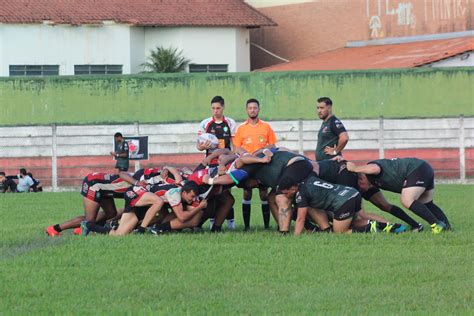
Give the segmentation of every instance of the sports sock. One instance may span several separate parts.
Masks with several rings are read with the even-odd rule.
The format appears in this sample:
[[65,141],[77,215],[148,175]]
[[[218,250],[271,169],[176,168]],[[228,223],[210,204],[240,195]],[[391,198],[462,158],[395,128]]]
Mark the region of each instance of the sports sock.
[[171,226],[170,222],[165,222],[167,223],[163,223],[161,224],[155,225],[157,231],[162,232],[167,232],[172,230],[171,227]]
[[425,205],[420,202],[415,200],[411,205],[409,208],[412,211],[417,215],[429,223],[430,225],[438,223],[438,220]]
[[221,226],[218,226],[214,224],[211,229],[211,232],[221,232]]
[[250,228],[250,223],[251,205],[251,201],[243,200],[242,201],[242,211],[244,223],[244,225],[246,229]]
[[264,224],[264,228],[267,229],[269,228],[270,218],[270,211],[268,203],[268,201],[262,201],[261,204],[263,219]]
[[109,233],[111,229],[110,227],[106,227],[102,226],[89,222],[87,222],[87,229],[88,229],[93,232],[95,232],[101,234],[107,234]]
[[53,226],[54,230],[56,230],[58,232],[62,232],[62,229],[61,229],[59,224],[57,224]]
[[452,227],[451,226],[447,217],[443,211],[435,204],[432,201],[425,204],[424,204],[438,220],[444,222],[446,225],[448,229]]
[[234,219],[234,208],[232,207],[229,212],[226,218],[227,220]]
[[408,224],[412,227],[416,227],[418,224],[418,222],[417,222],[406,213],[399,207],[394,205],[393,204],[390,210],[390,214],[402,220]]

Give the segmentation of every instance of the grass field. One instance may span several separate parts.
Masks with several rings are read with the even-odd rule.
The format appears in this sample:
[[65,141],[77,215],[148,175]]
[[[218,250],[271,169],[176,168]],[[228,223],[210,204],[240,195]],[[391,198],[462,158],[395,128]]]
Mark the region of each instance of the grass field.
[[[164,315],[199,314],[283,314],[474,314],[474,236],[473,223],[474,186],[438,185],[437,200],[447,213],[455,230],[441,235],[433,235],[428,232],[397,235],[376,234],[338,235],[318,234],[296,237],[261,231],[261,211],[256,203],[252,209],[252,223],[256,230],[250,233],[239,232],[215,234],[176,234],[161,236],[130,236],[119,238],[104,236],[77,237],[65,232],[61,238],[49,238],[43,232],[44,227],[60,222],[82,212],[82,203],[79,193],[8,194],[1,196],[0,261],[0,314],[160,314]],[[240,205],[237,205],[236,218],[241,223]],[[393,201],[399,201],[395,195],[387,195]],[[236,200],[240,201],[240,192],[235,191]]]

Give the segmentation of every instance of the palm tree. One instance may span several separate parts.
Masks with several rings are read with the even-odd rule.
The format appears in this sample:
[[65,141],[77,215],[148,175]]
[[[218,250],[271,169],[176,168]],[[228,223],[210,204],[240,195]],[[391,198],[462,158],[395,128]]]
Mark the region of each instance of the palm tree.
[[147,59],[147,62],[141,64],[144,70],[144,72],[148,72],[152,73],[156,72],[161,73],[166,73],[183,72],[186,68],[190,61],[183,56],[183,51],[176,48],[165,48],[160,46],[153,50],[150,50],[150,55]]

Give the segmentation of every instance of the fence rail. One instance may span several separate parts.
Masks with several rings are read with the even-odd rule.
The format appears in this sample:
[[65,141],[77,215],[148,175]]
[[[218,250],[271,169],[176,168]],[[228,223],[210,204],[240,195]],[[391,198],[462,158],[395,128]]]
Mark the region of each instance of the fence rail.
[[[55,190],[60,186],[76,185],[84,175],[92,170],[110,172],[113,167],[113,162],[108,153],[113,147],[113,134],[118,131],[126,135],[148,135],[150,160],[142,162],[143,165],[161,163],[167,160],[180,165],[193,164],[201,156],[195,148],[198,123],[166,124],[142,124],[138,123],[123,125],[30,126],[0,127],[0,169],[9,172],[16,172],[19,167],[26,167]],[[379,158],[398,156],[417,156],[433,164],[437,173],[464,182],[467,177],[474,176],[474,117],[461,117],[455,118],[423,119],[385,119],[381,117],[377,120],[343,120],[351,138],[345,151],[349,159],[363,161]],[[270,122],[277,135],[279,145],[307,154],[311,157],[316,145],[317,132],[322,122],[314,120],[310,121],[274,121]]]

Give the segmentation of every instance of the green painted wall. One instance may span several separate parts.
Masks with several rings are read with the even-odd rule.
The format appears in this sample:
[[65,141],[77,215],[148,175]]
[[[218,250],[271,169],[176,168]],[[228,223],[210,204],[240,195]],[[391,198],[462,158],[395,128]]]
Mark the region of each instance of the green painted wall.
[[215,95],[222,95],[226,101],[226,114],[239,120],[246,117],[244,107],[246,99],[254,96],[261,101],[261,118],[274,120],[289,119],[315,119],[315,103],[318,96],[330,96],[334,102],[334,111],[340,118],[373,118],[383,115],[388,118],[456,116],[460,114],[474,116],[474,68],[448,69],[417,68],[398,70],[307,72],[248,73],[207,75],[203,74],[106,76],[94,77],[0,78],[0,125],[64,123],[69,124],[88,123],[163,122],[197,121],[210,115],[210,99]]

